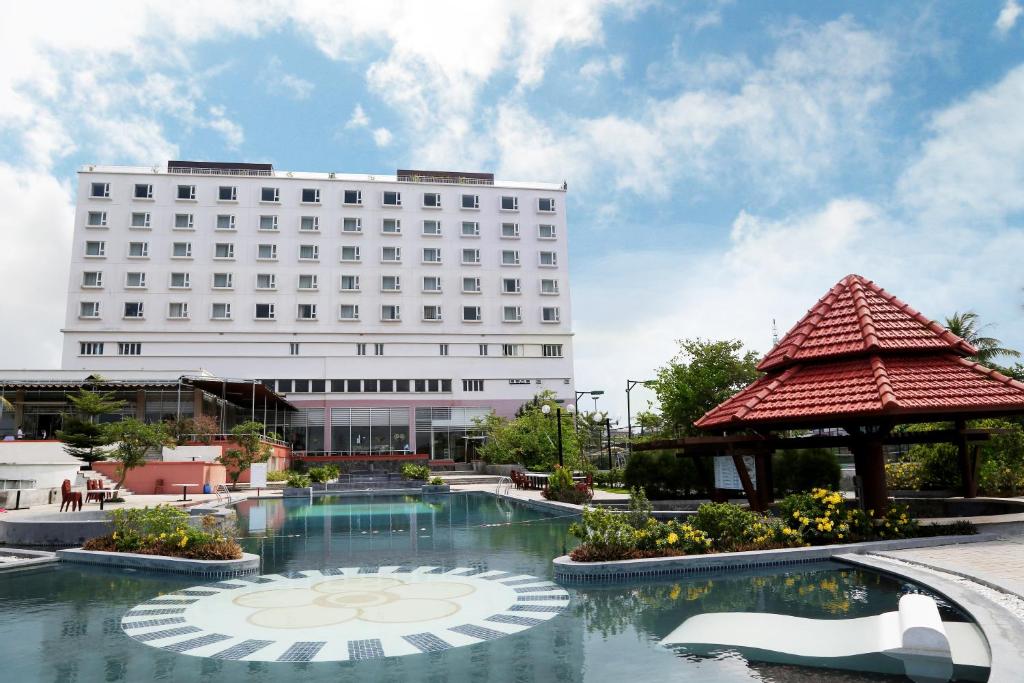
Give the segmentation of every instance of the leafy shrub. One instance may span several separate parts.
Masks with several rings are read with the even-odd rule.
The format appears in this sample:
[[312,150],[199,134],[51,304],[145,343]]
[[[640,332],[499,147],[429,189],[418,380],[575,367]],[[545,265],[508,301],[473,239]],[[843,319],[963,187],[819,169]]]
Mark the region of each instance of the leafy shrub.
[[243,554],[236,541],[222,529],[211,514],[202,518],[202,529],[190,524],[190,516],[183,510],[167,505],[159,505],[153,508],[119,509],[111,512],[114,529],[112,535],[91,539],[82,546],[88,550],[96,550],[161,555],[199,559],[239,559]]
[[585,483],[575,484],[571,472],[567,469],[556,465],[542,494],[546,499],[580,505],[592,499],[592,493]]
[[440,486],[445,484],[445,481],[441,477],[435,476],[429,479],[429,485],[436,486]]
[[311,486],[312,481],[308,475],[295,472],[290,472],[285,485],[290,488],[306,488]]
[[420,480],[425,481],[429,479],[430,475],[430,468],[426,465],[419,465],[411,463],[407,463],[402,466],[401,472],[404,479],[413,480]]
[[718,547],[727,548],[733,547],[741,542],[745,538],[746,530],[756,522],[759,517],[754,513],[731,503],[709,503],[700,505],[695,515],[690,518],[690,523],[695,527],[705,532]]
[[680,523],[676,520],[663,523],[649,518],[641,528],[636,528],[628,523],[626,516],[606,509],[585,507],[580,521],[570,526],[570,533],[583,542],[571,554],[572,559],[579,561],[608,561],[648,557],[703,553],[710,549],[711,541],[704,533],[687,524]]
[[918,444],[910,447],[905,460],[919,464],[922,478],[920,488],[924,490],[938,490],[955,489],[961,486],[957,449],[951,444],[937,443],[935,444]]
[[831,450],[822,448],[810,448],[806,449],[793,449],[776,452],[772,460],[773,477],[776,490],[783,494],[791,492],[807,491],[816,488],[838,489],[840,479],[840,468],[837,458]]
[[890,505],[881,519],[872,519],[873,511],[864,511],[857,508],[848,509],[840,493],[823,489],[814,489],[810,493],[792,494],[778,503],[779,515],[793,529],[799,531],[806,541],[814,545],[867,540],[902,538],[915,535],[918,523],[913,519],[906,505]]
[[902,490],[920,490],[924,479],[922,465],[918,462],[905,461],[903,462],[893,462],[885,464],[886,484],[889,489]]
[[337,465],[330,464],[311,468],[307,472],[309,478],[313,483],[322,484],[335,480],[340,474],[340,470]]
[[278,470],[276,471],[271,471],[267,472],[267,482],[279,482],[286,481],[291,472],[284,470]]
[[686,457],[678,458],[673,452],[661,451],[637,451],[630,456],[623,474],[624,483],[629,487],[643,488],[651,498],[667,498],[675,496],[686,496],[701,486],[693,459]]
[[625,481],[625,470],[622,468],[613,468],[610,470],[599,470],[594,473],[594,481],[595,485],[605,487],[617,487],[623,485]]
[[630,493],[629,508],[626,516],[626,520],[629,525],[637,529],[643,528],[646,524],[651,515],[653,508],[647,497],[643,488],[631,488]]

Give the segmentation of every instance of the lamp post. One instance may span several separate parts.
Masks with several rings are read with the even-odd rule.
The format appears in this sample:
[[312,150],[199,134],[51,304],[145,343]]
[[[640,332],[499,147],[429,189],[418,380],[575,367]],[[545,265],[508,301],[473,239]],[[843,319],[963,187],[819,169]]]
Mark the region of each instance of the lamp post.
[[648,386],[654,380],[633,380],[627,379],[626,391],[627,399],[627,445],[628,453],[631,454],[632,425],[631,418],[631,414],[630,393],[635,386],[638,385]]
[[[556,407],[557,436],[558,452],[558,461],[559,467],[563,467],[563,446],[562,423],[561,418],[562,412],[560,407]],[[545,404],[542,408],[542,413],[546,416],[550,416],[551,411],[551,407],[549,404]],[[575,412],[573,406],[569,406],[567,409],[570,414],[574,414]]]
[[[597,398],[604,394],[604,390],[592,390],[590,391],[576,391],[574,403],[577,415],[579,412],[579,406],[578,404],[579,400],[582,396],[589,395],[594,398],[595,404],[595,414],[596,412]],[[578,422],[574,421],[574,427],[578,433]]]

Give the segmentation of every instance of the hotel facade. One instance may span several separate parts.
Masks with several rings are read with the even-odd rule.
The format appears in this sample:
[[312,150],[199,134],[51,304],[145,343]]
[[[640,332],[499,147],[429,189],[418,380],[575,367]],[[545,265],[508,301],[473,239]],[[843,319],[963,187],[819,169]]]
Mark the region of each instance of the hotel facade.
[[568,402],[574,398],[565,185],[495,181],[492,174],[400,170],[393,176],[275,171],[269,164],[169,161],[166,167],[89,166],[80,171],[61,368],[110,376],[199,368],[219,377],[257,379],[299,409],[272,426],[300,451],[344,454],[418,452],[436,459],[465,460],[473,454],[472,420],[493,410],[506,416],[541,390],[549,390]]

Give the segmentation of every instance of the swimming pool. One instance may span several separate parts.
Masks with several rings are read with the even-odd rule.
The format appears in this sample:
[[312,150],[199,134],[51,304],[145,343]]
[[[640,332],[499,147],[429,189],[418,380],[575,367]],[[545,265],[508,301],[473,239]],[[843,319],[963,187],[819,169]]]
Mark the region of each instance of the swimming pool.
[[[454,634],[448,640],[467,644],[437,652],[415,640],[425,653],[350,661],[317,662],[240,661],[177,653],[127,636],[121,625],[126,613],[159,596],[203,583],[193,578],[66,565],[0,577],[0,648],[5,680],[30,681],[449,681],[579,681],[680,679],[690,681],[878,681],[904,678],[749,662],[731,650],[700,658],[660,646],[659,641],[690,616],[709,611],[757,611],[825,619],[867,616],[895,610],[900,595],[921,589],[887,577],[830,562],[793,568],[682,577],[675,580],[566,588],[568,603],[555,596],[551,612],[522,612],[529,626],[493,624],[495,631],[519,630],[503,637],[473,639]],[[510,577],[525,589],[550,587],[551,559],[571,549],[567,533],[570,518],[558,518],[481,492],[435,496],[379,496],[248,501],[238,506],[241,543],[264,558],[262,574],[280,577],[294,593],[270,593],[277,583],[252,585],[266,596],[289,599],[277,607],[296,608],[288,614],[307,614],[306,597],[349,611],[358,600],[374,602],[375,591],[412,590],[418,600],[428,588],[443,600],[462,600],[443,593],[457,583],[472,584],[487,598],[486,577]],[[357,594],[340,592],[383,568],[402,567],[410,577],[390,577],[388,583]],[[405,614],[392,608],[388,619],[365,610],[370,634]],[[943,620],[966,620],[962,613],[939,600]],[[500,598],[494,597],[461,607],[468,612]],[[448,585],[442,588],[429,587],[434,578]],[[460,567],[463,578],[447,573]],[[335,620],[353,612],[333,612]],[[205,612],[228,615],[213,607]]]

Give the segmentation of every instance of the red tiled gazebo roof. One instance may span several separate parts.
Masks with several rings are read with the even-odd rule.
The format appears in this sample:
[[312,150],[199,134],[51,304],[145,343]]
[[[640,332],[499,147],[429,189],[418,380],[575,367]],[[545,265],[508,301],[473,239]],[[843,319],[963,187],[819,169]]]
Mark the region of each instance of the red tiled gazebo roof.
[[697,420],[696,427],[737,429],[760,426],[840,426],[852,420],[893,416],[913,418],[1024,412],[1024,384],[964,358],[977,352],[972,345],[929,320],[869,280],[850,274],[831,289],[785,337],[769,352],[757,367],[768,373]]

